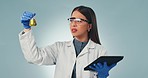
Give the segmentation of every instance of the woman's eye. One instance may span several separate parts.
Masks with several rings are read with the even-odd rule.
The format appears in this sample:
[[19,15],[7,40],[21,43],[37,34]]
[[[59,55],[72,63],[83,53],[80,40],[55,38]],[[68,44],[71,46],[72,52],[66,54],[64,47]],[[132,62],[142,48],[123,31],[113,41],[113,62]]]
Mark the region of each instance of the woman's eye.
[[76,22],[83,22],[80,20],[78,21]]
[[75,20],[70,20],[70,22],[73,22]]

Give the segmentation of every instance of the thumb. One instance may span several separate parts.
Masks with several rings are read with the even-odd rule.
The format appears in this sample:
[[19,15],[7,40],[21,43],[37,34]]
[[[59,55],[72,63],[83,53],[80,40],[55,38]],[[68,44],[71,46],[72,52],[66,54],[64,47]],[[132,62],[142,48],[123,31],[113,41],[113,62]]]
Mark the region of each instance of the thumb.
[[35,12],[33,15],[33,18],[36,14]]

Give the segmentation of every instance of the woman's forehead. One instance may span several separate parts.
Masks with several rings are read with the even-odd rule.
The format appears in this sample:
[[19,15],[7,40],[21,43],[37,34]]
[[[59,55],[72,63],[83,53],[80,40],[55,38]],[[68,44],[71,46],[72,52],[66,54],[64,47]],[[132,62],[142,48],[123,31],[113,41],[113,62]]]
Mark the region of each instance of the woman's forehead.
[[72,17],[79,18],[86,19],[86,17],[78,11],[74,11],[71,16]]

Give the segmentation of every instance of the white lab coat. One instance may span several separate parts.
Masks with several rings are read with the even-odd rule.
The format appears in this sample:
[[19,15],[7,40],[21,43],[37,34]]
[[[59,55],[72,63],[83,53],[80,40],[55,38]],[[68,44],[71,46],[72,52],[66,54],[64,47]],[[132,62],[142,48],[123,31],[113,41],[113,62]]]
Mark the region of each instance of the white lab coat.
[[76,77],[79,78],[96,78],[96,72],[84,71],[84,67],[91,63],[92,62],[99,57],[102,56],[106,55],[106,50],[102,47],[104,46],[95,43],[91,40],[90,40],[81,52],[76,59],[75,49],[72,41],[59,42],[55,42],[54,44],[46,46],[47,47],[42,48],[38,48],[36,45],[36,43],[34,37],[32,33],[32,31],[30,31],[24,34],[20,33],[19,36],[20,43],[24,56],[29,63],[31,63],[41,65],[56,65],[55,71],[54,78],[71,78],[71,77],[73,70],[74,65],[76,62]]

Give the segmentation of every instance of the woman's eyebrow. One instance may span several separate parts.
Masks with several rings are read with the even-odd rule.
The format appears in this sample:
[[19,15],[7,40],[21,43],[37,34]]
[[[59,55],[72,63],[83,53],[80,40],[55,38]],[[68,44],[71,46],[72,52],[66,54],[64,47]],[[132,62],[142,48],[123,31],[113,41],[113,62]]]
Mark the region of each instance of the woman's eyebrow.
[[70,17],[70,19],[77,19],[74,17]]

